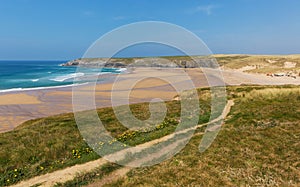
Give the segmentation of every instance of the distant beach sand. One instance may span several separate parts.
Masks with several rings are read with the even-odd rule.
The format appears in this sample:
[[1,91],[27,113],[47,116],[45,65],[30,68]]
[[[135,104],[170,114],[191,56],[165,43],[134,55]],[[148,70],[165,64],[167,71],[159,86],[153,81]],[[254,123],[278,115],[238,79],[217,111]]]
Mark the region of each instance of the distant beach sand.
[[0,95],[0,105],[7,105],[30,104],[40,104],[41,102],[36,97],[28,95],[24,93],[19,93],[17,94],[12,94]]
[[[148,102],[155,98],[159,98],[165,101],[173,99],[178,93],[174,88],[174,86],[183,87],[187,84],[188,78],[184,76],[182,76],[185,71],[190,77],[196,87],[205,87],[209,86],[205,75],[200,69],[154,69],[140,68],[131,73],[127,74],[113,75],[119,78],[118,84],[118,88],[114,89],[114,93],[118,98],[121,101],[126,98],[126,94],[130,92],[130,103]],[[43,117],[64,113],[72,112],[72,87],[67,87],[65,88],[61,88],[37,90],[3,93],[0,94],[0,132],[12,130],[20,124],[28,120]],[[231,70],[227,69],[222,71],[225,83],[228,85],[253,84],[268,85],[278,85],[289,84],[300,85],[300,79],[293,79],[289,77],[270,77],[260,74],[251,74],[236,70]],[[111,91],[114,85],[113,81],[112,82],[100,83],[95,86],[91,85],[84,85],[80,86],[80,96],[85,97],[95,88],[95,102],[97,108],[108,107],[112,105],[111,100]],[[129,86],[131,80],[140,79],[144,77],[149,77],[136,83],[132,89],[127,87]],[[208,69],[203,70],[210,76],[213,76],[216,72],[216,70]],[[172,86],[166,81],[154,77],[164,77],[172,81]],[[90,106],[83,106],[82,110],[91,109]]]

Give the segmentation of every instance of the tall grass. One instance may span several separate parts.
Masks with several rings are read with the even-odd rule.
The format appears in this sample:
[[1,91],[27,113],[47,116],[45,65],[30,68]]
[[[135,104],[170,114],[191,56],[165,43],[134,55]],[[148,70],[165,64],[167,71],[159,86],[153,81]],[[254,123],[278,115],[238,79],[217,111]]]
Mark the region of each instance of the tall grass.
[[294,88],[268,88],[261,90],[254,90],[247,94],[246,95],[244,98],[248,100],[251,100],[259,98],[264,99],[270,100],[275,99],[287,99],[296,95],[300,95],[300,88],[298,87]]

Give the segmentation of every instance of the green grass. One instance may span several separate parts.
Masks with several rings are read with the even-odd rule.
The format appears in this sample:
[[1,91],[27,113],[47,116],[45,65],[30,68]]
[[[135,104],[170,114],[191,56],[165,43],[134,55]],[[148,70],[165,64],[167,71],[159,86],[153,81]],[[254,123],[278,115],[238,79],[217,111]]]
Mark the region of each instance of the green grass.
[[[205,128],[197,129],[195,135],[185,148],[173,158],[151,167],[147,167],[131,170],[127,177],[115,181],[111,186],[152,186],[185,186],[189,185],[212,186],[229,185],[233,186],[248,185],[252,186],[257,185],[300,185],[299,172],[300,166],[299,162],[300,122],[300,98],[299,87],[295,86],[239,86],[235,87],[227,87],[228,99],[234,99],[235,103],[225,124],[211,147],[202,154],[197,150]],[[77,164],[100,158],[83,140],[76,126],[73,114],[64,114],[56,116],[33,120],[26,122],[13,131],[0,134],[0,186],[13,184],[22,180]],[[161,137],[174,131],[177,125],[180,114],[180,101],[167,102],[168,113],[164,123],[158,125],[151,131],[130,131],[119,123],[111,108],[98,109],[98,114],[106,127],[116,139],[130,145],[137,145]],[[99,168],[92,172],[80,175],[75,179],[59,186],[73,186],[84,185],[99,180],[104,176],[114,170],[120,167],[116,165],[107,165],[108,170]],[[210,112],[209,101],[207,97],[208,89],[200,89],[201,116],[199,120],[200,124],[208,121]],[[133,113],[138,119],[147,119],[150,115],[147,102],[130,106]]]
[[103,177],[104,176],[112,172],[117,169],[122,168],[119,165],[111,163],[108,163],[92,171],[91,172],[78,174],[76,178],[73,180],[68,181],[64,183],[58,183],[54,186],[57,187],[66,187],[83,186],[89,184],[93,181],[96,180],[101,180]]
[[[0,134],[0,186],[13,184],[19,181],[77,164],[83,163],[100,158],[84,141],[76,125],[73,114],[63,114],[55,116],[27,121],[12,131]],[[155,128],[151,130],[130,131],[119,123],[114,114],[113,108],[106,108],[98,109],[98,114],[106,129],[118,140],[129,145],[137,145],[164,136],[173,132],[177,125],[180,114],[180,102],[174,101],[172,102],[167,102],[167,115],[163,124],[156,124]],[[148,103],[135,104],[130,106],[133,113],[138,119],[147,119],[149,115]],[[201,116],[198,122],[204,122],[209,120],[209,104],[207,100],[201,101]],[[103,144],[109,146],[109,141]],[[207,92],[207,89],[203,89],[203,92]],[[123,138],[129,134],[135,134]]]
[[198,148],[202,136],[201,134],[202,130],[199,129],[200,134],[195,135],[190,142],[181,152],[171,159],[151,167],[140,168],[131,170],[125,177],[106,186],[299,186],[300,182],[300,161],[299,157],[300,153],[300,110],[300,98],[299,87],[292,88],[274,87],[265,88],[252,86],[254,87],[230,87],[228,91],[236,93],[235,103],[225,124],[211,147],[202,154],[199,153]]

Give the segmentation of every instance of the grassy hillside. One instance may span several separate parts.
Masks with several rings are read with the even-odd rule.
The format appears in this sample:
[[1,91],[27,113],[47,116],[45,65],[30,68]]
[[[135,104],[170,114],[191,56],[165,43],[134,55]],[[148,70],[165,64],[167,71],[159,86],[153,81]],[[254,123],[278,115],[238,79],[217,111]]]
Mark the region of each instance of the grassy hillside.
[[[267,185],[271,186],[280,185],[300,185],[300,162],[299,158],[300,152],[299,146],[300,138],[300,88],[292,86],[265,87],[261,86],[228,87],[228,97],[235,99],[235,104],[217,138],[209,149],[200,155],[198,147],[205,128],[197,129],[195,135],[186,147],[177,155],[171,159],[154,166],[136,169],[132,169],[126,176],[109,185],[116,186],[136,186],[154,185],[177,186],[198,185],[203,186],[230,185],[234,186],[245,185]],[[78,131],[72,114],[65,114],[56,116],[28,121],[13,131],[0,134],[0,186],[12,184],[21,180],[70,166],[99,158],[86,144]],[[98,113],[107,129],[117,138],[131,145],[141,144],[147,141],[161,137],[175,130],[180,112],[180,101],[167,102],[168,113],[165,122],[158,125],[154,131],[133,133],[118,123],[111,108],[98,109]],[[90,173],[84,174],[74,180],[58,186],[72,186],[81,184],[96,183],[109,173],[121,167],[114,164],[108,164]],[[199,89],[202,110],[199,124],[207,122],[209,115],[209,98],[206,97],[208,89]],[[143,103],[130,106],[137,118],[146,119],[149,115],[147,104]]]
[[235,99],[235,103],[226,122],[217,138],[209,149],[201,155],[198,151],[198,146],[202,136],[201,134],[195,135],[186,148],[173,158],[153,167],[134,169],[124,178],[110,185],[113,186],[185,186],[235,186],[300,186],[300,161],[299,157],[300,153],[300,88],[290,89],[275,88],[259,89],[251,87],[240,87],[236,88],[230,88],[230,93]]
[[[27,121],[12,131],[0,134],[0,186],[12,184],[25,179],[50,172],[77,164],[97,159],[99,157],[83,140],[76,125],[73,114],[64,114],[55,116]],[[167,102],[167,115],[163,124],[157,124],[155,130],[147,131],[132,131],[121,125],[115,117],[114,112],[111,108],[106,108],[98,109],[98,114],[107,130],[117,139],[129,145],[136,145],[164,136],[173,132],[177,126],[180,114],[180,101],[174,101],[172,102]],[[148,107],[148,103],[142,103],[140,104],[134,104],[130,106],[132,112],[138,119],[147,119],[150,115]],[[209,102],[207,96],[205,100],[201,99],[201,116],[198,123],[203,123],[208,121],[210,112]],[[210,90],[203,89],[201,94],[204,94]],[[109,142],[105,142],[104,146],[109,146]]]
[[[108,186],[298,186],[300,183],[299,177],[300,161],[299,157],[300,153],[299,147],[300,133],[299,127],[300,113],[300,87],[232,87],[228,88],[229,97],[235,99],[235,104],[232,109],[223,128],[210,148],[205,153],[199,154],[198,147],[203,134],[203,128],[197,129],[194,136],[187,146],[178,154],[173,158],[154,166],[135,169],[133,169],[124,177],[112,183],[105,184]],[[81,174],[75,179],[64,184],[60,184],[57,186],[68,186],[83,185],[91,183],[96,187],[109,173],[121,167],[111,164],[87,174]]]

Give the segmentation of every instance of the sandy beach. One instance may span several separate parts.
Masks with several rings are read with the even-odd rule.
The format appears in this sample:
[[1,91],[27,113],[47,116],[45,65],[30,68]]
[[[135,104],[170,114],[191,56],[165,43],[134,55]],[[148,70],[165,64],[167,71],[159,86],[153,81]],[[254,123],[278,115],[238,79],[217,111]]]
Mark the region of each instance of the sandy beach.
[[[97,108],[112,106],[111,99],[113,89],[114,97],[118,97],[119,104],[124,104],[122,100],[126,101],[129,93],[129,103],[148,102],[155,98],[159,98],[165,101],[173,99],[177,94],[176,88],[184,89],[190,79],[196,87],[205,87],[209,86],[206,75],[209,76],[216,74],[216,70],[210,69],[206,69],[202,71],[199,69],[149,69],[141,68],[136,70],[132,73],[115,75],[111,81],[106,82],[95,85],[86,85],[78,86],[80,91],[76,93],[84,98],[92,92],[95,92],[95,102]],[[59,88],[3,93],[0,94],[0,132],[10,131],[22,123],[28,120],[63,113],[73,112],[72,103],[72,87],[66,87],[64,88]],[[228,85],[253,84],[266,85],[276,85],[289,84],[300,85],[300,79],[295,79],[288,77],[267,77],[266,75],[245,73],[239,70],[231,70],[227,69],[222,71],[225,83]],[[91,109],[92,107],[83,105],[82,110]],[[218,84],[219,80],[216,78],[216,82],[213,81],[209,84]],[[114,84],[113,79],[118,79]],[[215,80],[210,77],[209,80]],[[189,76],[182,76],[185,74]]]

